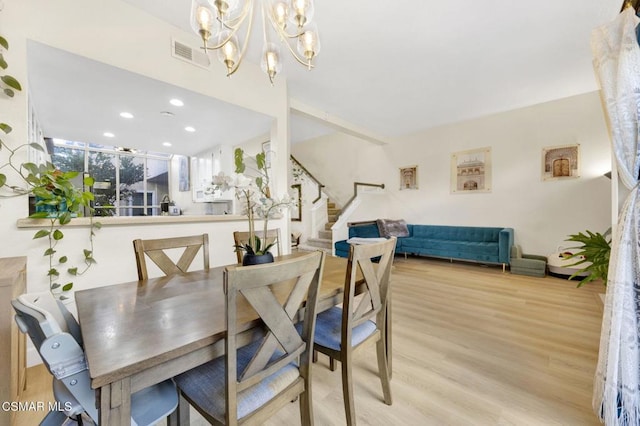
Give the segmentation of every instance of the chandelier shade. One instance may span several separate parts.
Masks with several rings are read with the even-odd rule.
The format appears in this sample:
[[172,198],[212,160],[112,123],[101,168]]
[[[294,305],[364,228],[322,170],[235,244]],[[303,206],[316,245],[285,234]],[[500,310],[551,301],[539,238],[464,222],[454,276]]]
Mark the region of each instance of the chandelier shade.
[[[320,49],[320,44],[317,27],[312,21],[314,10],[313,0],[192,0],[191,17],[192,30],[202,39],[204,51],[217,50],[218,59],[227,67],[227,77],[236,72],[244,57],[252,29],[254,18],[256,2],[258,2],[261,12],[263,46],[260,67],[267,75],[272,84],[276,75],[282,70],[282,58],[280,46],[284,45],[297,62],[311,70],[315,59]],[[274,43],[271,38],[279,38],[280,45]],[[297,49],[291,46],[297,43]]]

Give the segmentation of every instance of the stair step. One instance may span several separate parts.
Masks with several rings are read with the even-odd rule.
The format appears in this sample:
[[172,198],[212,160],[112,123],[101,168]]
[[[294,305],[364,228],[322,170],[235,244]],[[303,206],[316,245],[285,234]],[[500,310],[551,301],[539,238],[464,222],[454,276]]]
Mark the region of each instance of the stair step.
[[334,222],[329,222],[325,224],[325,230],[331,230],[332,226],[336,223]]
[[328,221],[334,223],[337,221],[338,217],[337,215],[333,215],[329,214],[328,217]]
[[336,204],[333,202],[327,202],[327,207],[328,209],[332,209],[336,208]]
[[332,231],[328,230],[321,230],[319,231],[318,232],[318,237],[322,239],[332,240]]
[[308,238],[306,241],[306,245],[325,249],[331,249],[332,242],[330,239],[314,238]]
[[336,208],[328,208],[327,211],[328,211],[328,215],[339,215],[341,211],[340,209]]
[[322,248],[309,245],[305,244],[302,244],[298,246],[298,251],[316,251],[320,250],[325,252],[329,255],[333,254],[332,253],[332,249],[328,248]]

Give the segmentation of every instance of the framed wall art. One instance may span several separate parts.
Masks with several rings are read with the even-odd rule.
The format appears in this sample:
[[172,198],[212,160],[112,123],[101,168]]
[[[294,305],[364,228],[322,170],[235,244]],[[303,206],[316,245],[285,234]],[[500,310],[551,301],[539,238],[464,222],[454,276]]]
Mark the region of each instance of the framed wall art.
[[482,193],[491,192],[492,182],[491,147],[481,148],[453,153],[451,157],[451,193]]
[[300,184],[293,184],[291,186],[293,194],[292,195],[294,200],[296,204],[291,209],[291,221],[302,221],[302,205],[301,207],[302,199],[301,191],[303,186]]
[[400,190],[409,189],[418,189],[418,183],[417,166],[411,166],[407,167],[399,168],[400,172]]
[[542,149],[542,181],[569,179],[580,177],[580,171],[579,144],[568,145],[551,147],[546,147]]

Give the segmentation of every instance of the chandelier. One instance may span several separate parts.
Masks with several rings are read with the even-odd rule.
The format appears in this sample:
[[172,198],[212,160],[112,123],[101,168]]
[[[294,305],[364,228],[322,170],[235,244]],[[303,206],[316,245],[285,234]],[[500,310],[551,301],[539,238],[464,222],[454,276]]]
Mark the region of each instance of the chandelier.
[[[261,68],[268,76],[272,85],[275,77],[282,70],[280,44],[273,43],[271,39],[275,35],[299,63],[311,70],[313,66],[312,62],[320,50],[317,28],[311,21],[314,13],[313,0],[258,0],[261,10],[263,41]],[[192,29],[202,38],[204,51],[217,50],[218,58],[227,68],[227,76],[234,74],[238,69],[246,51],[253,23],[255,0],[192,0],[191,23]],[[237,39],[244,31],[244,39],[241,44]],[[291,45],[297,41],[297,53]]]

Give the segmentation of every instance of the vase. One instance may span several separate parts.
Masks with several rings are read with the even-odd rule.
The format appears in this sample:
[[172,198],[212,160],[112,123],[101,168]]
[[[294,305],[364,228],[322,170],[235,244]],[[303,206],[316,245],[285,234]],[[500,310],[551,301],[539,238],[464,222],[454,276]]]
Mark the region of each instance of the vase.
[[260,255],[245,253],[243,257],[242,265],[245,266],[252,265],[256,265],[270,263],[274,262],[274,258],[271,252],[267,252],[266,254],[262,254]]

